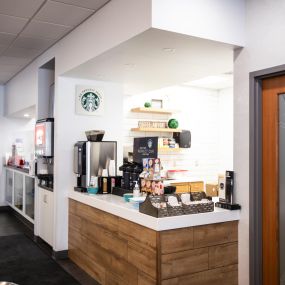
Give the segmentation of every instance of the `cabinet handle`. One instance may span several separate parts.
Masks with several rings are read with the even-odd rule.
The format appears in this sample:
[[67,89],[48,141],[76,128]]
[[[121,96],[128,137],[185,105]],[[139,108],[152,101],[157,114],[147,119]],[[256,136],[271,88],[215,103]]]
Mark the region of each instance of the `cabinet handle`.
[[47,195],[45,193],[44,197],[43,201],[45,201],[43,202],[47,204]]

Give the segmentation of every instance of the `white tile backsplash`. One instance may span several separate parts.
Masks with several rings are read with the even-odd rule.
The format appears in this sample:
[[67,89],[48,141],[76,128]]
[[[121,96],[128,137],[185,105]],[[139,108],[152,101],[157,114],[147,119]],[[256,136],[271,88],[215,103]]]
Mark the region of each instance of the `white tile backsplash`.
[[[231,140],[223,141],[223,134],[224,122],[232,121],[233,112],[230,104],[232,104],[232,89],[222,93],[218,91],[206,89],[175,86],[137,95],[124,97],[124,145],[128,146],[132,145],[134,137],[153,136],[158,136],[171,137],[171,134],[159,133],[147,133],[131,132],[130,129],[137,126],[139,120],[167,120],[171,118],[176,118],[179,122],[179,128],[191,130],[191,149],[184,149],[178,153],[165,153],[158,155],[161,159],[163,167],[166,169],[174,168],[189,169],[191,177],[199,177],[207,181],[216,181],[218,174],[226,170],[223,166],[232,167],[232,160],[233,154]],[[150,101],[152,99],[163,99],[167,109],[180,110],[180,112],[169,115],[138,113],[130,112],[131,108],[142,107],[146,101]],[[228,104],[230,109],[225,115],[222,121],[220,112],[225,110]],[[231,126],[227,124],[228,129]],[[227,134],[231,134],[230,130]]]

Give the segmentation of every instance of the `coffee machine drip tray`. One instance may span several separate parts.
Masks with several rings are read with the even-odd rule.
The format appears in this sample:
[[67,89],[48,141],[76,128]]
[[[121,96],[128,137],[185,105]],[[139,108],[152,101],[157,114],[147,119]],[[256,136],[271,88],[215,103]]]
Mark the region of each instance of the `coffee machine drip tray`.
[[39,183],[38,186],[44,189],[51,191],[53,191],[53,175],[51,174],[38,174]]

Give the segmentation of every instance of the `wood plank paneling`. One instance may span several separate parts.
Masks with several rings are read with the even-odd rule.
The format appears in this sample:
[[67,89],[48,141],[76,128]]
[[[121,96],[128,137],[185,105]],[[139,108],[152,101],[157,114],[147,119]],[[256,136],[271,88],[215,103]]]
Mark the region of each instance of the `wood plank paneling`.
[[[126,285],[183,284],[211,285],[222,284],[232,285],[237,283],[237,274],[236,269],[230,268],[226,264],[237,262],[236,243],[231,242],[237,238],[237,223],[228,223],[157,232],[126,220],[119,218],[77,202],[70,201],[69,222],[69,257],[79,266],[103,285],[110,284]],[[223,266],[214,270],[209,270],[209,261],[211,267]],[[227,261],[221,263],[220,258]],[[105,223],[111,222],[107,225],[103,222],[106,217]]]
[[79,250],[76,251],[72,250],[69,253],[69,255],[70,259],[74,261],[79,267],[86,272],[93,278],[98,282],[101,284],[105,284],[105,269],[98,264],[93,261],[89,256]]
[[215,246],[209,248],[209,268],[215,268],[230,265],[239,263],[238,262],[238,243],[236,242],[234,243],[226,244]]
[[95,224],[88,221],[83,221],[84,225],[84,230],[82,230],[82,234],[89,238],[91,240],[95,243],[99,245],[106,250],[112,252],[112,253],[121,257],[127,256],[128,250],[128,245],[127,241],[121,238],[117,235]]
[[156,259],[157,261],[156,251],[152,249],[147,249],[139,247],[138,245],[131,242],[129,242],[128,245],[128,261],[136,267],[141,271],[155,279],[156,278],[157,268]]
[[141,246],[145,246],[145,248],[147,248],[151,247],[152,249],[156,249],[156,233],[155,231],[150,229],[120,218],[119,221],[119,236],[133,243],[139,244]]
[[221,268],[205,271],[189,275],[186,275],[170,279],[164,280],[162,281],[162,285],[238,285],[238,270],[237,265],[232,265],[234,266],[221,267]]
[[238,240],[238,228],[237,223],[238,222],[234,221],[232,222],[220,223],[202,226],[194,227],[194,248],[198,248],[203,247],[217,245],[225,243],[234,242]]
[[190,228],[185,228],[181,229],[164,231],[160,232],[161,252],[163,254],[188,250],[193,248],[193,229],[192,227]]
[[204,271],[208,269],[208,248],[203,248],[201,249],[197,249],[163,255],[161,259],[161,271],[162,279],[166,279],[177,276],[190,274],[195,272]]
[[125,285],[126,283],[124,279],[123,279],[118,275],[114,273],[110,270],[111,271],[106,271],[105,281],[106,279],[105,285]]
[[139,271],[138,274],[138,285],[156,285],[157,283],[154,278],[153,280],[149,275],[145,274],[144,273]]

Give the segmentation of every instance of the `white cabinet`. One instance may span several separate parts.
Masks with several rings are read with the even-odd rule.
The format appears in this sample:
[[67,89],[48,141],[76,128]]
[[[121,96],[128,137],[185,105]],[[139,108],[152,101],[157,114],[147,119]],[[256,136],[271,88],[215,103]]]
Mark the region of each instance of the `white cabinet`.
[[23,216],[32,223],[34,223],[35,213],[34,215],[35,209],[35,196],[34,198],[35,190],[35,178],[27,173],[12,167],[6,167],[6,184],[5,186],[6,190],[5,195],[6,201],[10,207],[11,207],[16,211]]
[[5,196],[6,200],[9,204],[13,204],[13,190],[14,176],[13,171],[6,169],[6,185],[5,190],[6,188]]
[[54,214],[54,207],[53,192],[47,190],[40,187],[39,188],[39,236],[46,242],[50,245],[52,246],[53,244],[53,232],[54,224],[53,226]]

